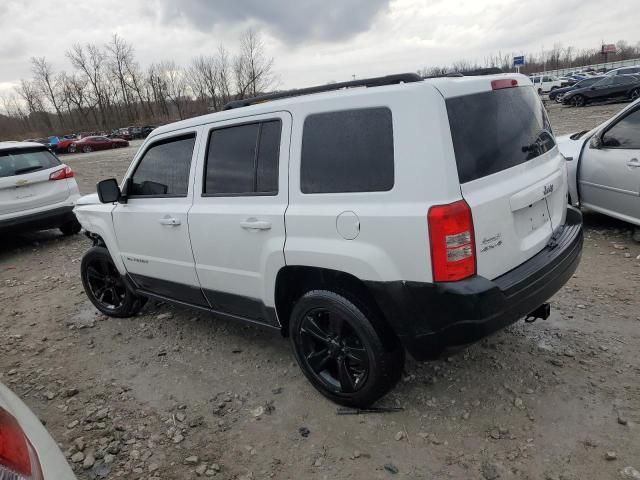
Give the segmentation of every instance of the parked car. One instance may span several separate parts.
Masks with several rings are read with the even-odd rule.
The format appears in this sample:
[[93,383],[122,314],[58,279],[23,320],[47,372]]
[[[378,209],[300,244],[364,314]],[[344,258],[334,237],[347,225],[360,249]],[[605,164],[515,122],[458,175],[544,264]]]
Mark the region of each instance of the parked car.
[[607,76],[625,75],[632,74],[640,74],[640,66],[632,66],[630,67],[622,67],[611,70],[606,73]]
[[566,87],[574,85],[577,81],[575,78],[568,76],[564,76],[559,78],[561,82],[562,86],[561,88],[566,88]]
[[0,382],[0,478],[10,480],[72,480],[76,478],[59,447],[44,427],[38,418],[20,398]]
[[629,105],[607,121],[590,131],[585,131],[557,138],[559,149],[568,160],[568,170],[570,201],[574,206],[581,206],[628,222],[640,227],[640,99]]
[[69,151],[69,147],[70,145],[78,140],[78,138],[76,137],[66,138],[69,136],[66,136],[61,139],[60,140],[57,145],[56,153],[68,153]]
[[640,97],[640,80],[635,75],[618,75],[614,76],[606,76],[589,87],[582,88],[573,90],[563,95],[562,103],[566,105],[579,106],[584,106],[595,101],[601,101],[617,99],[627,99],[634,100]]
[[89,136],[73,142],[68,146],[68,153],[74,153],[80,151],[86,153],[94,151],[125,147],[129,146],[129,142],[119,138],[108,138],[104,136]]
[[16,142],[0,142],[0,232],[6,233],[27,230],[36,230],[52,228],[59,228],[66,236],[80,232],[80,226],[72,211],[76,200],[80,197],[78,188],[72,169],[63,163],[44,146],[38,143]]
[[327,397],[343,405],[367,406],[388,392],[402,375],[405,349],[417,360],[436,358],[449,349],[472,343],[526,316],[545,319],[549,313],[548,299],[571,277],[578,264],[582,247],[582,223],[579,211],[567,205],[566,163],[556,146],[543,105],[528,78],[517,74],[423,79],[414,73],[328,85],[230,102],[224,111],[159,127],[144,141],[120,187],[114,178],[98,183],[98,193],[81,198],[75,212],[95,244],[82,259],[81,276],[87,295],[99,311],[114,318],[135,315],[148,297],[190,305],[222,317],[270,327],[290,337],[297,362],[312,385]]
[[549,99],[557,102],[558,103],[562,103],[562,99],[565,94],[569,92],[573,91],[577,89],[589,87],[593,85],[605,77],[590,77],[582,80],[574,84],[574,85],[553,90],[549,94]]
[[156,126],[143,126],[141,129],[141,133],[140,131],[141,137],[139,138],[146,138],[153,130],[157,128]]
[[562,87],[562,81],[558,78],[554,76],[546,75],[536,76],[530,77],[531,82],[533,83],[534,87],[539,94],[544,94],[556,89]]

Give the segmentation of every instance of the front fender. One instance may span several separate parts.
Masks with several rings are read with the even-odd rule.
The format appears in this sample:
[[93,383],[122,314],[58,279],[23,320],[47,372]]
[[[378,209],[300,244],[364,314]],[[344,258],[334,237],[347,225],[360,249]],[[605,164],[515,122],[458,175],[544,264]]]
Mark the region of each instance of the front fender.
[[80,204],[74,208],[74,212],[79,222],[86,231],[100,236],[104,242],[120,275],[126,275],[126,269],[119,252],[119,248],[113,227],[112,214],[115,204],[88,204],[84,205]]

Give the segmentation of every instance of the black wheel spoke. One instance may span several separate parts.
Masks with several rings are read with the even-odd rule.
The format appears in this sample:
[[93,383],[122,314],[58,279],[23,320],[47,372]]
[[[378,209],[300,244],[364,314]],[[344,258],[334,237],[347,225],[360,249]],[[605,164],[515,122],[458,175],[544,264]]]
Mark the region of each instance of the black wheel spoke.
[[329,317],[330,327],[331,333],[336,337],[341,337],[342,335],[344,323],[344,319],[337,314],[333,313]]
[[328,349],[324,349],[316,352],[313,352],[307,356],[307,360],[311,368],[317,373],[322,372],[326,367],[331,357]]
[[307,315],[303,322],[301,329],[301,333],[308,335],[315,339],[320,341],[326,344],[329,342],[329,334],[323,329],[319,325],[314,317],[310,315]]
[[352,378],[351,374],[347,365],[346,358],[342,357],[338,359],[338,373],[339,381],[341,388],[344,393],[351,393],[355,391],[356,383],[354,378]]
[[99,272],[98,271],[95,267],[89,266],[87,269],[87,276],[96,280],[98,280],[102,282],[104,278],[104,275]]
[[352,347],[346,346],[345,350],[347,358],[355,362],[361,366],[368,366],[368,356],[365,348],[361,347]]

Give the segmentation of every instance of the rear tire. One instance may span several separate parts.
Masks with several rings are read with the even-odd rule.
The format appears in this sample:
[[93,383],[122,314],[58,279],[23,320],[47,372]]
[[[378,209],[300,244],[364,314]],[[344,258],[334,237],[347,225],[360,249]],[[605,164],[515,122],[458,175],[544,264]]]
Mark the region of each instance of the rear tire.
[[637,89],[632,90],[630,94],[630,97],[631,101],[634,101],[640,98],[640,89],[636,88]]
[[320,393],[336,403],[351,407],[367,407],[390,391],[400,379],[404,365],[404,350],[397,340],[388,342],[374,325],[379,326],[379,321],[366,307],[366,303],[355,298],[351,300],[334,292],[325,290],[314,290],[308,292],[299,299],[291,313],[290,335],[296,359],[306,377]]
[[582,95],[575,95],[577,96],[573,97],[572,102],[573,106],[578,107],[584,107],[586,104],[586,98]]
[[81,277],[85,292],[93,304],[101,313],[113,317],[129,317],[135,315],[146,303],[147,299],[137,295],[128,288],[117,269],[108,251],[105,247],[94,246],[88,250],[82,258],[81,269]]
[[59,228],[61,231],[65,236],[69,236],[74,235],[80,232],[81,228],[81,224],[74,217],[74,219],[60,226]]
[[89,153],[93,151],[92,147],[90,146],[84,146],[82,149],[83,152],[85,153]]

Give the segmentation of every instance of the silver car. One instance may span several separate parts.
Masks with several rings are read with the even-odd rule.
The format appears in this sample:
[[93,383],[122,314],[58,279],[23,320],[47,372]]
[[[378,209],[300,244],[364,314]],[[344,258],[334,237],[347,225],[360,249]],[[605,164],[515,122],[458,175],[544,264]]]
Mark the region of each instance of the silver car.
[[558,147],[567,160],[570,201],[574,206],[580,206],[640,226],[640,100],[636,100],[607,121],[590,131],[581,132],[557,138]]
[[72,211],[76,200],[80,197],[78,188],[72,169],[64,164],[42,144],[30,142],[0,142],[0,233],[53,228],[59,228],[65,236],[78,233],[81,228]]
[[0,479],[17,480],[72,480],[76,478],[60,449],[39,420],[29,408],[10,390],[0,382]]

